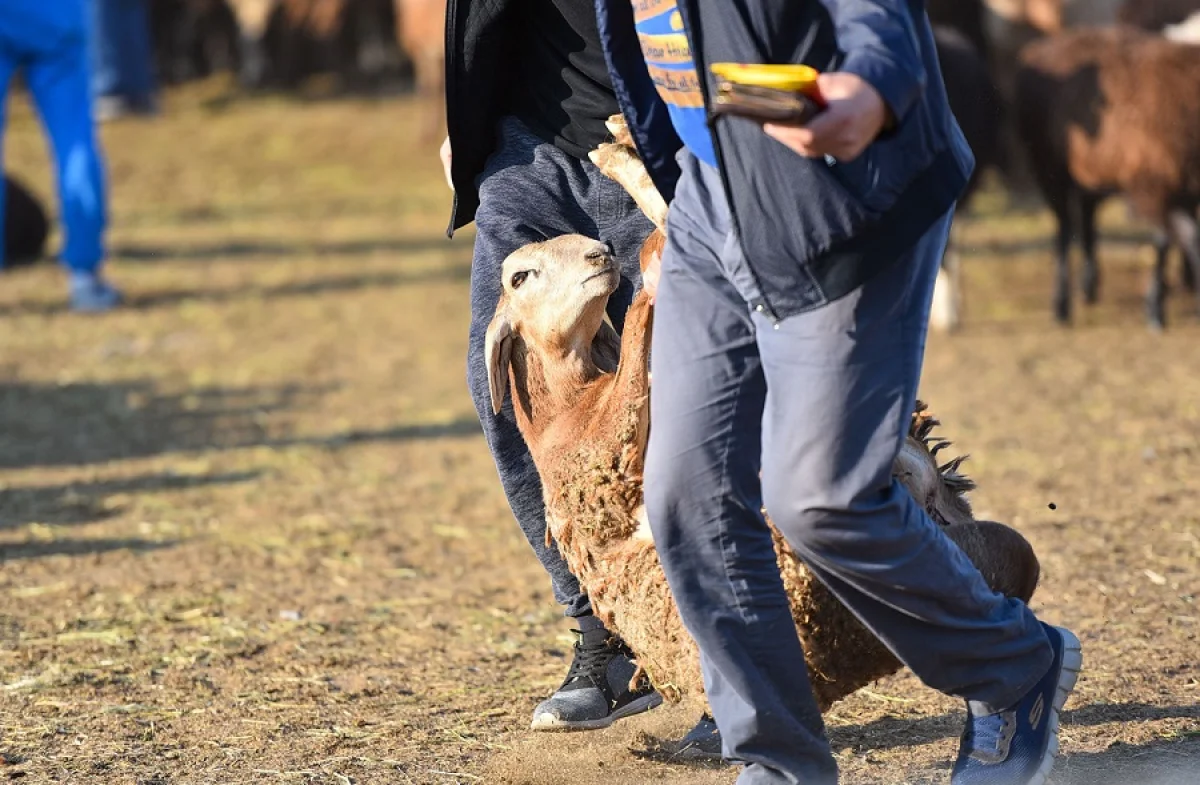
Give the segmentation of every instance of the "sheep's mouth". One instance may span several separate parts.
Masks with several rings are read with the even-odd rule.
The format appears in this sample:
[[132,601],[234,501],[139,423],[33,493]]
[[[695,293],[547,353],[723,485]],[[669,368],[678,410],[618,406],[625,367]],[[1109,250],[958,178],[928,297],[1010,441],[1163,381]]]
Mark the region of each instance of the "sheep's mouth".
[[610,264],[584,279],[583,284],[589,283],[593,280],[606,277],[616,277],[617,272],[616,267]]

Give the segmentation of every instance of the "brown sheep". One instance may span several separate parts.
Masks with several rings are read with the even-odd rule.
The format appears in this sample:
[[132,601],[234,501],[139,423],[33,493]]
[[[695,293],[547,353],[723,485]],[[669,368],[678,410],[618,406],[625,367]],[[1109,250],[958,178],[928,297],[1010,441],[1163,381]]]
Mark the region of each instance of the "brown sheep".
[[[1033,40],[1067,29],[1085,25],[1107,25],[1114,21],[1119,0],[983,0],[985,7],[983,25],[988,44],[987,55],[992,76],[1006,104],[1011,106],[1015,98],[1014,68],[1020,49]],[[1007,160],[1002,172],[1012,203],[1033,207],[1037,192],[1029,162],[1024,158],[1015,125],[1012,121],[1004,123],[1002,137]]]
[[238,35],[239,80],[246,86],[256,87],[264,84],[268,70],[268,59],[265,40],[269,22],[279,3],[279,0],[228,0],[235,19]]
[[1081,236],[1084,259],[1083,289],[1087,302],[1096,302],[1100,280],[1095,255],[1095,211],[1104,198],[1117,194],[1125,194],[1136,212],[1158,229],[1154,241],[1157,257],[1145,300],[1150,327],[1160,329],[1166,324],[1163,310],[1165,261],[1172,240],[1182,248],[1196,278],[1200,278],[1200,241],[1195,216],[1200,199],[1200,47],[1179,43],[1126,26],[1072,30],[1031,44],[1023,51],[1017,73],[1018,100],[1016,109],[1021,135],[1041,190],[1058,219],[1057,275],[1053,312],[1060,323],[1069,323],[1071,314],[1069,251],[1075,234]]
[[1178,25],[1200,10],[1200,0],[1125,0],[1117,12],[1117,22],[1153,32],[1159,32],[1170,26]]
[[[511,388],[517,424],[528,444],[543,482],[547,514],[547,540],[553,539],[590,597],[596,613],[634,652],[641,672],[670,702],[704,694],[697,650],[680,619],[658,559],[642,501],[643,458],[649,431],[648,376],[652,307],[644,289],[633,300],[620,338],[604,320],[605,308],[621,277],[606,244],[576,234],[527,245],[506,258],[503,267],[503,292],[485,339],[493,407],[497,412]],[[929,434],[937,423],[918,402],[907,441],[895,464],[895,474],[978,566],[994,589],[1028,601],[1039,577],[1038,562],[1028,542],[1015,530],[994,522],[975,522],[964,494],[974,485],[957,471],[961,458],[939,468],[933,455],[947,443]],[[899,661],[806,569],[772,524],[778,561],[806,658],[812,686],[822,711],[856,690],[901,668]],[[663,244],[661,203],[630,147],[617,143],[602,146],[593,157],[605,173],[625,186],[659,226],[648,240],[642,264]]]
[[412,61],[416,84],[417,97],[424,104],[419,129],[419,140],[427,143],[439,137],[444,128],[444,81],[445,77],[444,48],[447,5],[445,0],[394,0],[397,41],[401,49]]

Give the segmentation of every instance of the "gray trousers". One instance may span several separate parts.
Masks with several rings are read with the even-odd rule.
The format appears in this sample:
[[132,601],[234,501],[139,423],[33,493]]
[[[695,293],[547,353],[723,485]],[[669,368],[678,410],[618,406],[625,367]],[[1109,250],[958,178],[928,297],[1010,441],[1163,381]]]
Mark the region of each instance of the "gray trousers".
[[755,285],[740,255],[717,171],[684,151],[679,157],[683,173],[671,211],[652,336],[651,426],[645,478],[646,507],[659,554],[685,624],[698,643],[711,710],[722,734],[725,757],[745,764],[738,785],[836,783],[836,769],[811,688],[761,508],[764,502],[773,520],[804,562],[924,683],[943,692],[1000,709],[1015,703],[1051,665],[1052,652],[1037,620],[1025,604],[992,591],[967,558],[891,475],[892,464],[905,438],[920,376],[932,290],[952,218],[948,215],[882,273],[849,296],[775,324],[749,308]]
[[512,512],[551,581],[555,600],[564,606],[566,616],[575,617],[591,613],[590,603],[555,545],[545,545],[546,524],[541,482],[527,447],[515,423],[511,396],[507,396],[500,415],[493,415],[484,349],[486,329],[494,314],[501,291],[500,271],[506,257],[523,245],[574,232],[611,243],[623,277],[606,310],[616,330],[621,331],[631,299],[641,284],[639,250],[653,227],[625,190],[587,161],[581,161],[536,137],[519,121],[511,117],[501,121],[497,147],[479,180],[480,206],[476,214],[476,236],[471,276],[471,321],[468,346],[468,386]]

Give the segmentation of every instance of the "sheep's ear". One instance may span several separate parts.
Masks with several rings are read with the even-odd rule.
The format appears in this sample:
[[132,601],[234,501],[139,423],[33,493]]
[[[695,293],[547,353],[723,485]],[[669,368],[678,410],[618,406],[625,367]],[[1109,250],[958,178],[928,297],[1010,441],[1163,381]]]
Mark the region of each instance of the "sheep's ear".
[[486,332],[485,343],[485,352],[488,359],[488,376],[493,412],[498,415],[503,404],[509,383],[509,373],[514,335],[511,322],[502,308],[494,316]]

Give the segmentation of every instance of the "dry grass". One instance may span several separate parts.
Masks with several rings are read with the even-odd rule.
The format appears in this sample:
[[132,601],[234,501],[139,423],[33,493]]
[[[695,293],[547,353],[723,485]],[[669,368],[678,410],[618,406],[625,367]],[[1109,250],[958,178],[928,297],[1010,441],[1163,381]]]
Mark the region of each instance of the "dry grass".
[[[687,729],[694,716],[662,709],[595,734],[537,736],[525,730],[530,710],[565,673],[569,641],[539,568],[509,515],[463,383],[470,235],[444,240],[449,201],[433,150],[413,149],[411,108],[404,101],[220,102],[202,86],[169,97],[166,117],[105,127],[113,196],[112,274],[132,297],[132,308],[93,319],[64,313],[62,279],[53,264],[0,277],[0,753],[0,773],[30,782],[161,783],[731,783],[734,770],[663,765],[630,752]],[[1189,302],[1176,295],[1168,333],[1154,337],[1141,326],[1139,236],[1115,205],[1106,215],[1103,302],[1068,332],[1051,326],[1047,217],[1002,215],[985,203],[980,218],[966,226],[969,323],[964,335],[931,339],[922,394],[971,460],[979,512],[1017,525],[1039,549],[1045,576],[1034,606],[1052,620],[1070,624],[1085,642],[1086,672],[1066,718],[1059,785],[1188,781],[1200,767],[1200,615],[1195,596],[1200,555],[1200,327]],[[847,783],[943,783],[960,721],[959,707],[900,675],[838,706],[827,718]],[[17,100],[6,141],[6,163],[47,196],[49,184],[40,130]]]

